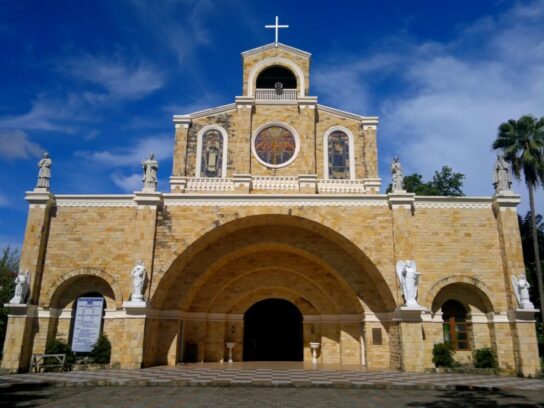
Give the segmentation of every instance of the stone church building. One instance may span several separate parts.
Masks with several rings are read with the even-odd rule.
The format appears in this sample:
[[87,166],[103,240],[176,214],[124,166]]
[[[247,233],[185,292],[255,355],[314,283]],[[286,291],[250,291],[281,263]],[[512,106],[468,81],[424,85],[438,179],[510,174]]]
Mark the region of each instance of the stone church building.
[[[351,113],[319,104],[316,96],[310,96],[310,53],[279,43],[274,43],[243,52],[242,96],[235,97],[234,103],[190,114],[174,116],[175,145],[169,193],[146,188],[129,195],[57,195],[42,186],[26,193],[29,209],[20,267],[31,275],[27,299],[11,304],[2,367],[14,371],[28,369],[31,354],[43,353],[48,341],[55,338],[74,344],[77,301],[89,297],[104,299],[98,318],[100,332],[106,333],[112,345],[111,363],[126,368],[194,362],[227,362],[230,344],[234,361],[313,361],[310,343],[314,343],[318,364],[358,365],[372,369],[399,369],[418,373],[432,366],[433,344],[452,341],[457,361],[470,362],[476,349],[490,346],[497,354],[500,367],[507,372],[535,375],[539,365],[533,310],[518,307],[511,278],[525,272],[516,209],[520,197],[512,193],[483,197],[424,197],[401,191],[381,194],[377,146],[379,118]],[[416,307],[407,307],[395,266],[399,260],[414,260],[419,274]],[[141,300],[135,300],[133,274],[139,260],[145,269]]]

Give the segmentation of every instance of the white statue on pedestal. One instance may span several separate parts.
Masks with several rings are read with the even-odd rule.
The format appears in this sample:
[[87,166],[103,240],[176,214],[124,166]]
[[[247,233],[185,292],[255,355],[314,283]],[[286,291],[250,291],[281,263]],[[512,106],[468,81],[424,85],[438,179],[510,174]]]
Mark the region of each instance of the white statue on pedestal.
[[391,165],[392,179],[392,193],[399,192],[404,192],[404,186],[403,188],[404,179],[402,167],[398,157],[394,157],[393,161]]
[[525,275],[521,274],[518,279],[514,276],[511,277],[515,295],[519,305],[523,309],[534,309],[534,304],[530,301],[529,292],[530,285],[527,280]]
[[52,161],[49,157],[47,151],[37,165],[39,168],[38,179],[37,183],[36,188],[39,188],[49,190],[50,186],[51,170]]
[[496,161],[494,165],[493,180],[493,185],[496,192],[507,191],[511,191],[512,177],[511,172],[511,168],[510,164],[506,161],[502,155],[497,155]]
[[131,301],[136,302],[144,302],[143,290],[146,276],[146,270],[143,261],[139,260],[133,269],[131,273],[132,283],[132,290]]
[[26,298],[29,291],[30,283],[30,272],[28,271],[24,272],[20,271],[15,279],[15,287],[14,296],[10,299],[9,303],[14,304],[23,304]]
[[159,167],[158,162],[155,158],[154,154],[151,154],[148,160],[142,160],[143,176],[142,180],[144,183],[144,191],[156,191],[157,187],[158,180],[157,173]]
[[397,262],[396,269],[399,280],[402,288],[406,307],[415,306],[419,307],[420,305],[417,303],[418,287],[420,273],[416,269],[416,265],[415,261],[411,260],[403,261],[402,260]]

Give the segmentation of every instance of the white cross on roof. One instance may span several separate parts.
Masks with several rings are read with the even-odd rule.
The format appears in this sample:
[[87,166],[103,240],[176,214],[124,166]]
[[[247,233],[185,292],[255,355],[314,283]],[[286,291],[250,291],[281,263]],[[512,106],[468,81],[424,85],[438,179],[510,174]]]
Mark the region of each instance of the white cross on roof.
[[278,22],[278,16],[276,16],[275,19],[275,25],[265,25],[265,28],[274,28],[275,30],[275,45],[277,48],[278,44],[278,29],[281,28],[289,28],[289,25],[279,25]]

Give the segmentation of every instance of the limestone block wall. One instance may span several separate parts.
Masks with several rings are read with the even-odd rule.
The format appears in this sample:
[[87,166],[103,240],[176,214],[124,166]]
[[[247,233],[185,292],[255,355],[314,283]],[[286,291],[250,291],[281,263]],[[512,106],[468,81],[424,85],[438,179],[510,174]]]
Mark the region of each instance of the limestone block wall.
[[[432,314],[438,312],[442,303],[452,297],[467,306],[476,320],[470,322],[472,348],[490,346],[496,349],[502,369],[529,374],[537,368],[531,361],[536,352],[534,326],[531,322],[519,323],[508,316],[514,306],[503,273],[519,268],[519,237],[510,231],[507,237],[500,232],[512,218],[508,213],[496,218],[490,201],[474,205],[460,205],[469,199],[452,200],[449,204],[416,199],[411,209],[392,204],[385,197],[377,201],[361,201],[353,205],[308,202],[299,204],[260,202],[243,205],[219,198],[196,206],[177,198],[163,197],[164,204],[156,209],[126,202],[121,206],[65,206],[60,198],[50,220],[43,220],[48,226],[46,246],[39,240],[25,241],[24,251],[45,257],[41,286],[35,295],[42,313],[10,318],[5,365],[22,367],[31,350],[41,352],[49,338],[69,336],[70,318],[56,318],[50,295],[60,291],[70,299],[91,291],[105,292],[111,312],[104,321],[104,329],[113,343],[112,361],[124,367],[159,364],[173,364],[190,354],[189,346],[194,345],[196,361],[220,361],[225,358],[225,340],[235,340],[235,360],[243,356],[243,313],[256,301],[272,297],[289,299],[316,324],[304,323],[304,356],[311,359],[308,341],[321,340],[320,361],[327,363],[359,364],[363,359],[369,367],[399,367],[417,372],[431,366],[432,344],[442,340],[440,321],[400,321],[393,314],[403,302],[394,267],[397,259],[416,259],[421,274],[419,302]],[[135,261],[135,255],[148,254],[149,282],[146,292],[150,307],[140,315],[128,315],[120,303],[130,295],[129,273]],[[380,329],[381,343],[375,341],[373,329]],[[70,302],[60,302],[60,294],[55,304],[70,307]],[[44,248],[42,252],[34,250],[35,244]],[[191,313],[202,314],[197,320]]]

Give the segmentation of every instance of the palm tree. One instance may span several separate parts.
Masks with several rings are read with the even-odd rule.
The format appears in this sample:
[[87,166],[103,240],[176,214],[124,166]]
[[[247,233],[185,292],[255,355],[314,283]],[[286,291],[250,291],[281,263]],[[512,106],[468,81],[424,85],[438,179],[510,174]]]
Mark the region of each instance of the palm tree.
[[511,119],[499,126],[497,138],[492,145],[492,149],[502,151],[506,161],[511,163],[513,172],[516,179],[520,180],[522,172],[529,191],[532,230],[536,269],[540,301],[541,313],[544,313],[544,289],[538,245],[536,217],[534,198],[534,192],[537,187],[544,184],[544,117],[538,119],[531,115],[525,115],[517,120]]

